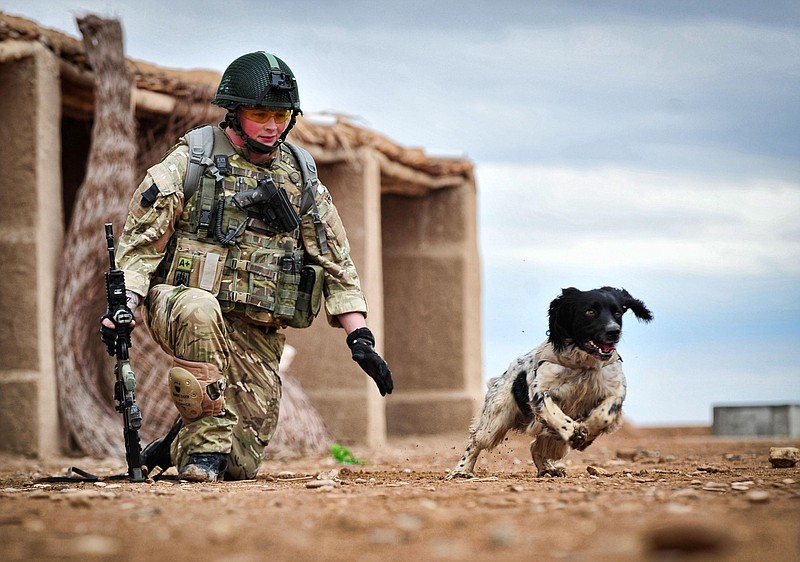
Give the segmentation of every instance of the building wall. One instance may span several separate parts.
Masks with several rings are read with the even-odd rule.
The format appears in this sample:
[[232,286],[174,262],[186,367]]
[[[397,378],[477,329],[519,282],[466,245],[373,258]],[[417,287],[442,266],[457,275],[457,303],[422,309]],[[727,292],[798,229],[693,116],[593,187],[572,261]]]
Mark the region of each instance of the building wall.
[[0,174],[0,262],[4,265],[0,279],[0,429],[0,450],[34,457],[58,450],[59,439],[53,337],[53,308],[56,270],[63,236],[60,170],[60,89],[58,60],[38,43],[4,42],[0,67],[0,136],[3,140],[0,152],[0,165],[7,173]]
[[474,183],[466,181],[460,187],[437,190],[424,197],[384,196],[382,219],[384,243],[385,314],[388,320],[386,331],[386,355],[395,373],[397,391],[387,403],[387,427],[389,435],[431,434],[452,431],[465,431],[478,407],[482,396],[481,308],[480,279],[476,234],[476,192]]

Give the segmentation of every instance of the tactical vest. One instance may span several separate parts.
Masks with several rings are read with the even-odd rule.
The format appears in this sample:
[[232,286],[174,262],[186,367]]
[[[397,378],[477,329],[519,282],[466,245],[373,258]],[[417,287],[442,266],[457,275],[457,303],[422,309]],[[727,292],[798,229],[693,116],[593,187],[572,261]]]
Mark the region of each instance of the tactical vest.
[[269,170],[252,164],[238,154],[223,131],[217,127],[205,126],[190,131],[184,138],[189,147],[189,162],[184,182],[184,210],[176,225],[176,232],[168,245],[166,254],[154,278],[154,282],[200,288],[209,291],[217,297],[223,312],[244,316],[254,323],[270,326],[308,327],[320,310],[323,273],[321,266],[306,263],[300,228],[284,233],[272,232],[269,226],[231,203],[233,196],[241,191],[253,189],[260,180],[271,178],[277,188],[285,190],[293,207],[300,212],[304,224],[313,224],[319,247],[327,251],[326,235],[314,202],[316,183],[316,169],[310,154],[287,142],[281,146]]

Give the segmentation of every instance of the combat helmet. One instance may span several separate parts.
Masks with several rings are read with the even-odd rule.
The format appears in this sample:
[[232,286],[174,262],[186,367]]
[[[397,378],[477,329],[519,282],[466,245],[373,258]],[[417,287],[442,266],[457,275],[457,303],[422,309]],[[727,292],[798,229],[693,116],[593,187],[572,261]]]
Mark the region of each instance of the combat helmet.
[[[211,103],[227,109],[224,126],[229,126],[244,139],[247,147],[256,152],[263,153],[270,153],[279,145],[284,142],[287,135],[296,122],[297,115],[302,114],[297,83],[293,72],[284,61],[272,54],[262,51],[258,51],[240,56],[229,65],[223,74],[215,96]],[[240,105],[288,109],[292,110],[291,120],[285,131],[274,145],[268,146],[249,138],[242,130],[237,110]]]

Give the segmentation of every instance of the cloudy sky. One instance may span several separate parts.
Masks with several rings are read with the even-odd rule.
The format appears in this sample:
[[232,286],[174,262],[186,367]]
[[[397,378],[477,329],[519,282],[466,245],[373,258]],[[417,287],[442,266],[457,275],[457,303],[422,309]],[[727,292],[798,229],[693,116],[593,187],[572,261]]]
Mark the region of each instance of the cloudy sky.
[[298,77],[305,112],[340,112],[404,145],[424,147],[431,154],[467,157],[475,163],[478,183],[480,239],[483,270],[484,365],[487,377],[502,373],[511,361],[545,338],[547,305],[565,287],[622,286],[653,309],[656,321],[644,326],[628,315],[621,349],[630,387],[625,409],[632,423],[644,425],[711,423],[713,405],[744,403],[800,403],[800,367],[794,355],[800,350],[800,2],[791,1],[497,1],[488,4],[450,0],[382,3],[369,0],[268,2],[193,0],[118,2],[83,0],[4,0],[2,9],[79,37],[74,18],[89,12],[123,21],[128,56],[168,67],[224,69],[231,60],[251,50],[269,50],[288,62]]

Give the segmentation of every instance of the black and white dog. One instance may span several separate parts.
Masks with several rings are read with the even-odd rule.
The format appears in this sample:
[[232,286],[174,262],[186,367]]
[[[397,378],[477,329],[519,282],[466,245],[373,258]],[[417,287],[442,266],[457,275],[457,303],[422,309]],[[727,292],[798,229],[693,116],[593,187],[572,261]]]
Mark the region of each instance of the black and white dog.
[[638,319],[649,323],[654,317],[643,302],[634,298],[624,289],[603,287],[589,292],[567,287],[549,306],[549,338],[536,349],[514,361],[503,375],[490,380],[482,412],[472,427],[465,454],[445,479],[473,477],[473,470],[481,450],[496,448],[510,429],[526,432],[534,437],[529,448],[539,476],[565,476],[565,471],[553,464],[565,456],[570,448],[583,451],[600,435],[615,430],[622,422],[622,405],[626,395],[626,383],[616,345],[620,341],[623,314],[631,309]]

